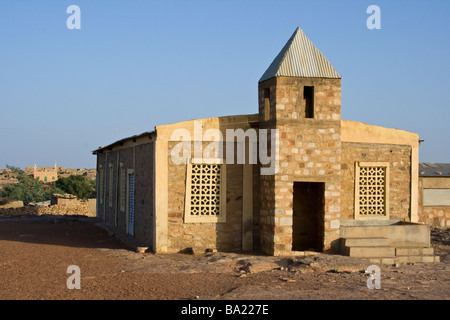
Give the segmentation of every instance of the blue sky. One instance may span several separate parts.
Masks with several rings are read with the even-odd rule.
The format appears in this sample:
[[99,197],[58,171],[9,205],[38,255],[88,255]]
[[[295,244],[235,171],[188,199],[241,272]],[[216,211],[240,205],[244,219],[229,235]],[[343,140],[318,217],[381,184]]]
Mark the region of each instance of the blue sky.
[[[95,158],[91,151],[125,137],[153,130],[155,125],[200,118],[257,112],[257,81],[299,25],[342,77],[342,119],[417,132],[425,142],[420,146],[420,162],[450,162],[449,122],[450,118],[450,1],[314,0],[310,1],[266,0],[153,1],[135,0],[122,1],[38,0],[1,0],[0,5],[0,168],[8,164],[24,168],[37,162],[38,166],[50,166],[55,163],[68,168],[95,168]],[[370,30],[366,27],[367,7],[374,4],[381,8],[381,30]],[[79,5],[81,12],[81,30],[69,30],[66,25],[68,5]]]

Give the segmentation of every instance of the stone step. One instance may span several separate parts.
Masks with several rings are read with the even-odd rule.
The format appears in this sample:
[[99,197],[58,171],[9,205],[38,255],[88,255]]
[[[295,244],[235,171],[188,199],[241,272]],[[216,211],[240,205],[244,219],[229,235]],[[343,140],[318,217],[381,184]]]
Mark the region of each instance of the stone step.
[[357,237],[353,238],[347,238],[343,239],[343,245],[348,247],[357,246],[380,247],[384,247],[389,246],[389,241],[387,238],[381,237]]
[[383,247],[357,246],[348,247],[346,246],[344,251],[347,255],[351,257],[362,258],[384,258],[395,257],[396,252],[394,247],[385,246]]
[[372,228],[364,227],[353,227],[349,228],[345,228],[345,234],[342,234],[343,238],[360,238],[379,237],[385,237],[388,235],[387,230],[383,229],[384,228],[370,227]]
[[396,256],[433,256],[434,254],[434,249],[431,247],[396,247]]
[[440,261],[440,257],[438,256],[431,256],[426,255],[422,256],[407,256],[385,257],[371,257],[363,258],[374,264],[383,264],[390,265],[397,264],[420,263],[439,263]]
[[353,237],[346,237],[341,239],[341,253],[348,256],[367,260],[372,263],[377,264],[385,264],[389,265],[397,264],[420,263],[436,263],[440,262],[440,257],[434,255],[434,249],[431,247],[425,247],[422,245],[412,242],[399,242],[392,245],[387,238],[379,236],[355,236]]

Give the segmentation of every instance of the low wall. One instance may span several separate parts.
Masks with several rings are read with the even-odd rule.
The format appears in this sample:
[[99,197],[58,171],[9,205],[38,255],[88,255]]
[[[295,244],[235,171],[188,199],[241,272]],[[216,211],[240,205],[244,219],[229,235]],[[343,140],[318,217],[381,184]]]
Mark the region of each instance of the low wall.
[[87,201],[81,201],[77,200],[68,202],[64,201],[60,203],[54,205],[46,206],[27,206],[12,208],[0,208],[0,216],[7,217],[11,216],[30,215],[81,215],[91,217],[96,217],[96,213],[95,208],[96,199],[90,199]]
[[430,226],[423,224],[392,220],[368,221],[351,220],[347,221],[341,221],[340,232],[340,238],[354,238],[377,237],[383,237],[388,239],[391,246],[421,246],[426,247],[430,246]]
[[6,204],[2,205],[0,205],[0,209],[15,208],[22,207],[24,206],[23,201],[11,201]]
[[422,206],[421,211],[419,217],[419,222],[427,224],[433,227],[444,228],[450,228],[450,206]]
[[419,182],[419,222],[427,224],[432,227],[443,228],[450,228],[450,206],[446,205],[438,205],[424,204],[424,189],[433,189],[437,190],[442,189],[450,189],[450,178],[446,177],[420,177]]

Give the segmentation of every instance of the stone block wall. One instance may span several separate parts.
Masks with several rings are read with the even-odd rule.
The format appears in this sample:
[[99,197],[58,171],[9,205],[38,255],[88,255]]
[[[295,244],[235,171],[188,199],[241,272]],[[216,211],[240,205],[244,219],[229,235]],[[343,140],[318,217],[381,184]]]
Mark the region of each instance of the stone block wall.
[[355,162],[388,162],[390,175],[389,188],[389,197],[390,219],[395,220],[410,221],[410,211],[411,205],[410,201],[411,185],[411,147],[402,145],[370,144],[364,143],[342,142],[341,187],[342,193],[341,220],[354,219]]
[[[341,193],[340,180],[341,143],[340,128],[340,110],[341,92],[340,79],[298,78],[279,77],[261,83],[259,87],[260,123],[261,128],[278,128],[279,144],[279,172],[272,177],[262,177],[262,188],[261,195],[268,200],[262,200],[261,221],[261,228],[263,240],[263,250],[268,253],[278,255],[292,253],[293,221],[293,188],[294,182],[321,182],[325,184],[325,196],[323,226],[323,250],[332,250],[332,243],[338,236],[339,224],[335,222],[340,218],[340,197]],[[303,86],[314,86],[314,118],[305,118],[305,102],[303,98]],[[270,87],[271,96],[270,100],[271,120],[264,121],[264,90]],[[274,232],[271,240],[271,232]]]
[[39,213],[39,207],[25,206],[21,206],[23,207],[5,208],[0,208],[0,217],[9,217],[25,215],[38,215]]
[[23,207],[24,205],[23,201],[19,200],[20,201],[11,201],[4,204],[0,205],[0,209],[4,209],[13,208]]
[[153,143],[140,145],[135,147],[135,237],[146,244],[153,245],[154,223],[154,165],[153,161],[154,157],[154,150]]
[[258,165],[253,165],[253,223],[253,250],[261,251],[261,232],[260,211],[261,199],[262,197],[260,192],[261,188],[260,187],[261,183],[260,168]]
[[50,205],[63,204],[66,206],[69,206],[77,201],[77,197],[73,195],[69,194],[52,194],[50,202]]
[[[134,170],[135,181],[134,224],[134,236],[138,242],[145,246],[153,246],[153,231],[154,219],[153,212],[154,208],[153,197],[154,170],[153,141],[148,143],[135,145],[130,147],[114,149],[110,151],[97,154],[97,168],[103,167],[103,187],[100,186],[101,181],[98,170],[97,177],[97,189],[98,199],[102,198],[98,205],[98,217],[111,225],[116,227],[122,232],[128,233],[127,226],[127,188],[128,170]],[[112,181],[112,189],[110,189],[110,181]],[[103,195],[99,195],[102,189]],[[112,177],[110,169],[112,167]]]
[[[71,199],[62,199],[67,201],[62,201],[56,204],[48,206],[27,206],[8,208],[0,208],[0,216],[9,216],[32,215],[80,215],[90,217],[96,217],[96,213],[95,208],[96,199],[83,200]],[[93,205],[94,211],[92,208]]]
[[[210,248],[225,251],[239,251],[242,247],[242,219],[243,197],[243,164],[226,164],[226,222],[220,222],[184,223],[185,207],[187,164],[175,164],[172,160],[170,155],[172,150],[179,142],[169,142],[168,165],[168,252],[176,252],[190,247],[195,248]],[[254,226],[258,227],[258,222]]]
[[427,224],[433,227],[442,228],[450,228],[450,206],[431,206],[423,204],[423,188],[444,189],[450,189],[450,178],[434,177],[419,177],[419,222]]
[[96,212],[89,206],[89,202],[93,203],[96,199],[91,199],[87,201],[82,201],[75,199],[62,199],[67,201],[62,201],[55,205],[37,207],[37,213],[35,214],[42,215],[82,215],[90,217],[96,217]]
[[433,227],[442,228],[450,228],[450,206],[425,206],[423,207],[419,206],[419,222],[427,224]]
[[274,255],[274,242],[275,220],[274,212],[275,212],[275,175],[262,175],[260,178],[260,199],[261,199],[259,212],[260,216],[260,237],[261,249],[266,253],[270,255]]

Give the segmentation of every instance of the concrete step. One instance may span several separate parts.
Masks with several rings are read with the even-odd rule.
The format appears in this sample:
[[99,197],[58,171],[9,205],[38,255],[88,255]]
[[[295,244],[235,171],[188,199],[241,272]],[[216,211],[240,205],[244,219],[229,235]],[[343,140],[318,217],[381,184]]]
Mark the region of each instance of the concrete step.
[[357,246],[379,247],[384,247],[389,246],[389,241],[387,238],[381,237],[357,237],[353,238],[347,238],[343,239],[343,245],[348,247]]
[[440,257],[438,256],[398,256],[394,257],[373,257],[363,258],[374,264],[383,264],[390,265],[397,264],[420,263],[439,263],[440,261]]
[[425,247],[422,245],[412,242],[399,242],[391,245],[386,237],[378,236],[365,236],[358,236],[346,237],[341,239],[341,253],[348,256],[368,260],[370,263],[391,265],[396,264],[421,263],[436,263],[440,262],[440,257],[434,255],[434,249],[431,247]]
[[434,249],[431,247],[396,247],[396,256],[433,256],[434,254]]
[[349,247],[345,246],[345,254],[351,257],[362,258],[384,258],[395,257],[396,252],[394,247],[384,246],[377,247],[365,246],[355,246]]
[[342,236],[344,238],[360,238],[379,237],[387,237],[388,233],[386,228],[370,227],[364,227],[360,226],[362,227],[353,227],[347,228],[346,227],[345,232]]

